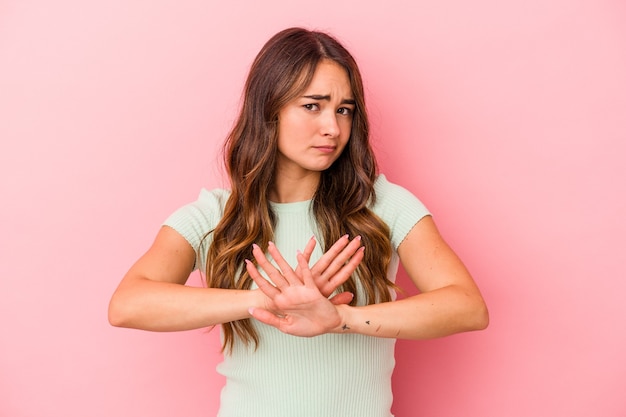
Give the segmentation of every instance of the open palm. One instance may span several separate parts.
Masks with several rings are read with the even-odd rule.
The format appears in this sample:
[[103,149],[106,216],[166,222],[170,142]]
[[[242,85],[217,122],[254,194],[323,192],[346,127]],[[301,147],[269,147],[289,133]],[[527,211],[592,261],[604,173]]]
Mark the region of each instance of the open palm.
[[[307,262],[307,258],[301,253],[297,254],[298,265],[295,272],[286,262],[276,247],[270,242],[268,249],[269,253],[276,262],[279,268],[274,267],[268,260],[261,249],[255,245],[253,250],[253,254],[260,268],[265,271],[271,282],[264,278],[251,261],[246,261],[246,268],[252,278],[269,300],[269,304],[266,309],[258,308],[251,310],[252,317],[264,323],[273,326],[285,333],[300,336],[311,337],[329,332],[340,327],[342,319],[334,304],[349,302],[353,296],[346,293],[339,294],[330,300],[320,291]],[[340,276],[336,278],[334,273],[326,280],[334,284],[341,285],[357,267],[362,257],[362,251],[356,251],[361,253],[352,260],[338,268]],[[328,269],[337,254],[327,257],[328,263],[323,269]]]

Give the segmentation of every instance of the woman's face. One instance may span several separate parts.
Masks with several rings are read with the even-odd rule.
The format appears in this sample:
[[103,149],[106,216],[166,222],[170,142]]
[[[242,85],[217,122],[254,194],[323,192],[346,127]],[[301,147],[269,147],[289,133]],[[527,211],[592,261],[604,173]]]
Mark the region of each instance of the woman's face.
[[304,176],[328,169],[339,156],[349,140],[355,104],[347,72],[333,61],[326,60],[319,63],[309,85],[302,94],[284,106],[279,113],[279,124],[277,170],[277,175]]

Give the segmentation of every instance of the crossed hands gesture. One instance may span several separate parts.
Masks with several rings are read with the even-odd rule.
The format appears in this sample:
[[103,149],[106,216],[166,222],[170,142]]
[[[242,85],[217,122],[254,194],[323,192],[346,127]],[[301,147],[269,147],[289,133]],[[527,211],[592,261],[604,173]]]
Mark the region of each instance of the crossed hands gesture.
[[336,306],[349,303],[353,297],[351,293],[343,292],[329,298],[334,291],[349,278],[363,259],[363,249],[359,235],[351,240],[346,235],[341,238],[310,268],[308,263],[316,243],[314,237],[308,242],[303,252],[298,251],[297,258],[298,264],[295,270],[290,267],[272,242],[268,243],[268,252],[276,262],[278,268],[271,264],[259,246],[253,244],[253,255],[259,266],[270,277],[271,282],[262,276],[253,262],[246,260],[246,268],[252,278],[266,298],[264,308],[250,308],[249,312],[255,319],[272,326],[287,334],[306,337],[310,337],[339,330],[343,320]]

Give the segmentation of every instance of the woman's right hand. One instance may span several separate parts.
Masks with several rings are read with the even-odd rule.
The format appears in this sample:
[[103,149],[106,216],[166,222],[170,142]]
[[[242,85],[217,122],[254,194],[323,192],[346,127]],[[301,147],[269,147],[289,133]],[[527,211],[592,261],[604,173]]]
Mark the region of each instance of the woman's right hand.
[[[268,252],[277,264],[270,263],[263,250],[254,244],[253,254],[259,268],[251,260],[246,260],[246,267],[249,274],[267,299],[264,307],[250,307],[249,312],[252,317],[285,333],[297,336],[310,337],[334,331],[340,328],[342,317],[337,307],[338,304],[345,304],[346,301],[338,301],[343,294],[347,295],[347,303],[352,299],[352,295],[348,293],[342,293],[330,299],[320,291],[315,282],[307,261],[301,252],[297,254],[298,264],[298,273],[286,262],[276,247],[270,241]],[[344,241],[337,246],[343,247],[335,257],[329,256],[331,260],[327,265],[325,261],[320,265],[324,272],[338,270],[329,277],[327,281],[338,281],[334,277],[348,275],[354,271],[360,261],[362,250],[358,250],[345,264],[337,269],[331,266],[335,259],[340,258],[346,246]],[[258,268],[263,270],[267,274],[267,278],[261,275]]]

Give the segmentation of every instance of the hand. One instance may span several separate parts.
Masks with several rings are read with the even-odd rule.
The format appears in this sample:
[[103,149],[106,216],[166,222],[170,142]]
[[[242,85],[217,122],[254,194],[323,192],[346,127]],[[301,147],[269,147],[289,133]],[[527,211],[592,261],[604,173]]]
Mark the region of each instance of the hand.
[[[313,279],[321,293],[327,297],[331,295],[334,291],[348,279],[363,259],[363,251],[364,247],[361,247],[361,237],[357,236],[350,242],[348,235],[344,235],[335,242],[331,247],[310,269]],[[314,249],[317,241],[312,237],[307,244],[302,254],[307,262],[307,264]],[[354,295],[347,293],[341,293],[331,299],[335,304],[342,303],[349,303]],[[295,272],[302,279],[300,265],[298,265]]]
[[271,310],[277,309],[276,314],[264,308],[250,309],[251,316],[260,321],[277,328],[287,334],[310,337],[326,333],[336,329],[341,325],[342,319],[336,307],[318,288],[306,259],[302,253],[297,254],[299,275],[294,271],[284,259],[276,247],[270,242],[268,250],[270,254],[279,266],[280,270],[275,267],[268,261],[263,252],[258,246],[254,245],[253,254],[259,265],[267,274],[275,286],[262,276],[251,261],[246,260],[246,269],[259,288],[271,300]]

